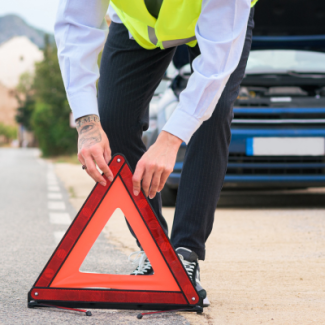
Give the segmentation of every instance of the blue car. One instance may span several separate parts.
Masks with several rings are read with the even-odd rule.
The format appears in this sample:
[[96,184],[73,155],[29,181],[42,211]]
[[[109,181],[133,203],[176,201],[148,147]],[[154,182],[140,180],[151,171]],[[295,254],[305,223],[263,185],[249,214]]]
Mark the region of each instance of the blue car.
[[[292,188],[325,187],[325,8],[324,0],[302,1],[284,1],[260,0],[256,7],[254,36],[251,53],[248,62],[245,76],[240,88],[240,92],[234,107],[234,118],[232,122],[232,138],[229,150],[228,168],[223,188],[287,189]],[[185,88],[190,74],[190,66],[184,66],[157,103],[157,117],[154,123],[158,131],[152,132],[155,138],[177,106],[179,93]],[[179,151],[173,173],[169,177],[162,193],[163,205],[174,206],[186,148],[184,143]]]

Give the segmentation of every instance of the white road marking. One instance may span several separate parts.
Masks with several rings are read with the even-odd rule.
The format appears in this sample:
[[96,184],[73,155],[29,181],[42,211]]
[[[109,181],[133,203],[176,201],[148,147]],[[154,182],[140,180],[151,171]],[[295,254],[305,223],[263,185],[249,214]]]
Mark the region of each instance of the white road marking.
[[[64,201],[61,201],[63,197],[61,193],[60,188],[58,185],[58,179],[55,173],[53,164],[48,164],[48,170],[46,176],[47,182],[48,188],[47,186],[48,191],[47,196],[49,200],[61,200],[59,201],[48,201],[48,207],[49,211],[53,211],[57,210],[59,212],[49,212],[50,223],[54,225],[62,225],[66,226],[71,224],[71,218],[69,213],[63,211],[67,209]],[[53,232],[55,243],[58,245],[65,233],[65,231],[55,231]]]
[[68,225],[70,225],[71,221],[70,215],[69,214],[64,212],[65,213],[49,213],[50,222],[53,224]]
[[53,210],[65,210],[66,207],[64,202],[62,201],[49,201],[48,204],[48,209]]
[[55,244],[58,244],[61,240],[65,233],[64,231],[56,231],[55,230],[54,235]]
[[52,172],[48,172],[46,177],[47,179],[47,183],[50,185],[57,185],[57,179],[56,175]]
[[49,184],[47,185],[54,186],[58,186],[58,182],[55,180],[51,180],[47,182]]
[[60,190],[59,186],[48,186],[48,191],[55,192],[59,192]]
[[62,199],[62,194],[60,193],[48,193],[48,199]]
[[44,166],[45,163],[42,159],[38,158],[35,160],[42,166]]

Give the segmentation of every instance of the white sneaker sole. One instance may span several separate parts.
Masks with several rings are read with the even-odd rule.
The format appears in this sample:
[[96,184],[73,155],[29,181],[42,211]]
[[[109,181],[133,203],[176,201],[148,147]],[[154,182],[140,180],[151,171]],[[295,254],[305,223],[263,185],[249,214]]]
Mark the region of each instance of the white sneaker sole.
[[209,307],[210,306],[210,302],[208,298],[206,297],[203,301],[203,307]]

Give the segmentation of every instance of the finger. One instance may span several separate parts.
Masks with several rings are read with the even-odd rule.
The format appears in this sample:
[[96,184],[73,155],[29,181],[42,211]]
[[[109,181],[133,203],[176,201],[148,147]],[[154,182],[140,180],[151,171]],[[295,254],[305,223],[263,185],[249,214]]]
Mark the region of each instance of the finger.
[[162,170],[156,170],[156,171],[153,176],[152,179],[149,193],[149,197],[150,199],[154,198],[157,192],[158,188],[160,184],[161,174],[162,176]]
[[[104,151],[104,158],[106,162],[107,165],[111,160],[111,152],[109,146],[108,144]],[[112,182],[114,177],[113,173],[109,167],[108,169],[108,175],[106,175],[108,179]],[[111,180],[110,178],[111,176]]]
[[165,170],[162,174],[160,178],[160,183],[158,187],[158,190],[156,191],[160,192],[163,189],[168,178],[171,173],[172,172],[168,171]]
[[133,192],[136,197],[140,192],[141,188],[141,182],[145,169],[144,170],[144,165],[140,160],[137,165],[133,176],[132,178],[133,182]]
[[106,162],[103,155],[97,154],[99,155],[93,155],[94,158],[98,166],[105,175],[109,180],[111,183],[113,180],[113,175]]
[[81,153],[78,153],[78,157],[77,155],[79,162],[83,165],[85,165],[85,161]]
[[154,174],[153,170],[151,170],[147,168],[145,171],[142,181],[142,188],[145,193],[145,194],[148,198],[149,193],[149,189],[152,181],[153,175]]
[[107,164],[110,162],[111,158],[111,152],[109,146],[107,146],[109,145],[105,146],[104,153],[104,158]]
[[106,186],[106,181],[101,175],[97,169],[97,168],[93,160],[93,157],[89,155],[89,156],[86,157],[84,156],[86,166],[87,166],[86,172],[97,182],[101,184],[102,186]]

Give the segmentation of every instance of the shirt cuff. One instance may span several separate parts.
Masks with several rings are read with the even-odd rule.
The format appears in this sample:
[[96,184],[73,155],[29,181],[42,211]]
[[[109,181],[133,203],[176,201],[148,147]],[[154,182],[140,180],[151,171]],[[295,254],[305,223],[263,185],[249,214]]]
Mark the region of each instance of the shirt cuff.
[[84,92],[83,94],[82,92],[75,95],[71,96],[68,95],[68,99],[70,106],[72,110],[74,119],[76,120],[81,117],[88,115],[95,115],[99,116],[98,107],[97,97],[92,93]]
[[172,115],[163,128],[162,130],[170,133],[184,141],[187,145],[192,136],[202,123],[202,122],[186,112],[182,110],[178,106]]

